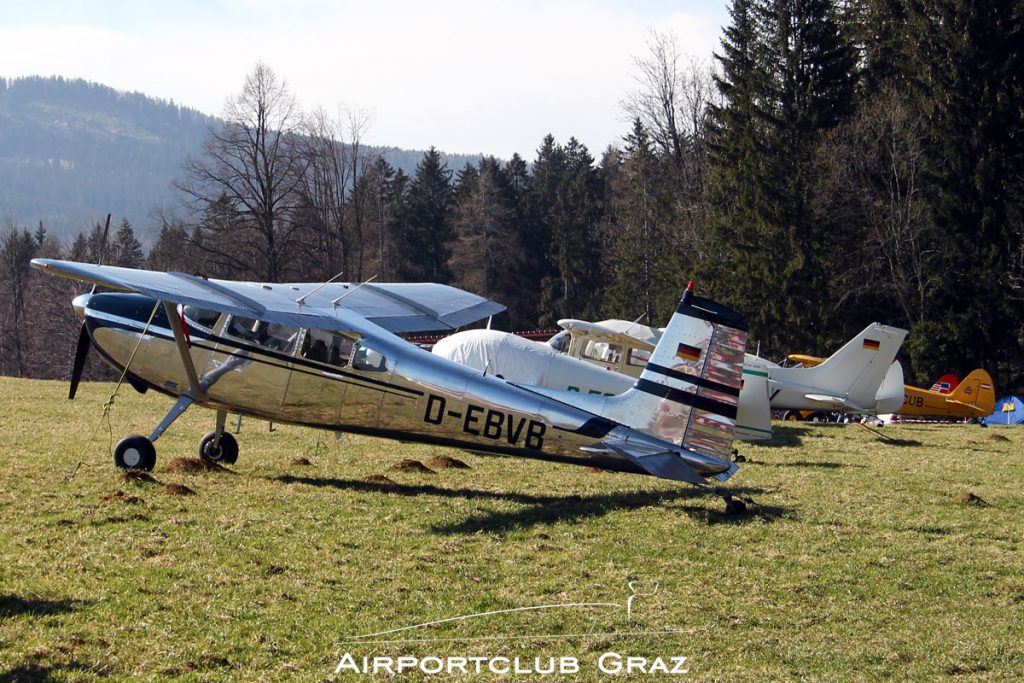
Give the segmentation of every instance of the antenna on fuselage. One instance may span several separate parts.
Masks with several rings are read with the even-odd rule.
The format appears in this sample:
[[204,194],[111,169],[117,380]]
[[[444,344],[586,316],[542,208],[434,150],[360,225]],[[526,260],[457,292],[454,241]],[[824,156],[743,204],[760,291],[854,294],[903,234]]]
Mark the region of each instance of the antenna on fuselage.
[[338,279],[344,272],[343,270],[331,278],[295,300],[295,301],[300,307],[304,305],[306,299],[313,294],[328,284]]
[[367,284],[376,279],[377,275],[374,275],[362,283],[361,283],[352,289],[344,293],[338,297],[332,300],[331,303],[334,308],[338,307],[340,301],[350,294]]

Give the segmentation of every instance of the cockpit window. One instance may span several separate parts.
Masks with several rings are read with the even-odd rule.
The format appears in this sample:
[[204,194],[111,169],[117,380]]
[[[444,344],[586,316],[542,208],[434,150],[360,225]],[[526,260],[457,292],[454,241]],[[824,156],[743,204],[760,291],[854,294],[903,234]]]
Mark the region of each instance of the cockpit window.
[[194,305],[189,305],[184,307],[183,311],[184,315],[190,322],[206,328],[211,329],[215,326],[221,314],[217,311],[207,310]]
[[322,330],[310,329],[306,333],[300,352],[301,356],[306,359],[341,367],[348,365],[351,355],[352,348],[354,343],[352,339],[343,335]]
[[548,340],[547,344],[557,351],[564,353],[568,352],[572,341],[571,334],[568,330],[564,330],[558,333]]
[[237,316],[233,316],[228,326],[227,333],[232,336],[271,349],[286,353],[290,353],[294,347],[298,329],[290,326]]
[[385,356],[369,347],[357,343],[354,348],[352,360],[352,367],[356,370],[376,372],[382,372],[387,371],[387,361]]

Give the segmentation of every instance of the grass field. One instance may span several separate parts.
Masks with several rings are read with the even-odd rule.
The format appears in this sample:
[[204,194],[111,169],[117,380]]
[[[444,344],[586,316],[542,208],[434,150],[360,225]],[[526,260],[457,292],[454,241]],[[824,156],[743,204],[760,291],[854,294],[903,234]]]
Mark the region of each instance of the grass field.
[[[685,656],[689,679],[733,681],[796,680],[1018,680],[1024,678],[1024,448],[1024,429],[945,425],[885,427],[886,441],[857,426],[781,426],[771,446],[740,445],[749,460],[730,484],[757,502],[746,516],[726,517],[720,500],[662,480],[359,437],[337,441],[327,433],[248,420],[242,424],[240,460],[228,470],[187,471],[199,439],[213,425],[213,413],[191,409],[160,439],[153,481],[126,480],[112,466],[111,437],[149,432],[170,405],[168,398],[122,389],[111,411],[110,430],[99,418],[112,384],[84,384],[75,402],[66,401],[66,384],[0,378],[0,680],[356,680],[370,677],[336,668],[342,656],[475,657],[578,658],[578,680],[654,680],[652,675],[605,676],[595,663],[606,651],[648,659]],[[570,607],[500,614],[382,636],[420,642],[354,643],[353,637],[461,615],[558,603],[615,603],[619,607]],[[458,458],[471,467],[424,472],[388,470],[405,457],[426,462],[437,455]],[[625,615],[632,580],[638,595]],[[413,671],[402,679],[441,678]],[[487,673],[483,678],[531,678]]]

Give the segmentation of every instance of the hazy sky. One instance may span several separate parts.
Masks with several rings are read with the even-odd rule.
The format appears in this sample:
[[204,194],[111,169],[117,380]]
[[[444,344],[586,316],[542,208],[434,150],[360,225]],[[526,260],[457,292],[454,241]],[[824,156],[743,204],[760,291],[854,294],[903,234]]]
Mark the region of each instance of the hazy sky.
[[726,0],[544,0],[540,1],[364,0],[357,2],[321,0],[161,0],[0,0],[0,76],[55,75],[81,78],[166,99],[212,114],[221,114],[226,99],[237,92],[257,61],[262,61],[284,79],[304,109],[356,107],[373,112],[365,142],[420,149],[433,145],[447,152],[494,154],[506,158],[517,151],[530,160],[547,132],[562,142],[574,135],[597,154],[629,130],[619,103],[634,86],[634,58],[646,55],[650,28],[673,33],[684,51],[709,60],[728,17]]

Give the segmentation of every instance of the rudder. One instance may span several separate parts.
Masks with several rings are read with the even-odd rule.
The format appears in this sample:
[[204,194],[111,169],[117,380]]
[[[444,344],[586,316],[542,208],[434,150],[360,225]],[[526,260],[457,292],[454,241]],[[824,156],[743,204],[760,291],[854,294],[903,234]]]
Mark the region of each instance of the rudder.
[[695,296],[690,282],[673,316],[661,337],[640,377],[631,390],[605,401],[602,416],[697,452],[728,460],[731,455],[746,343],[747,323],[742,315],[716,302]]

